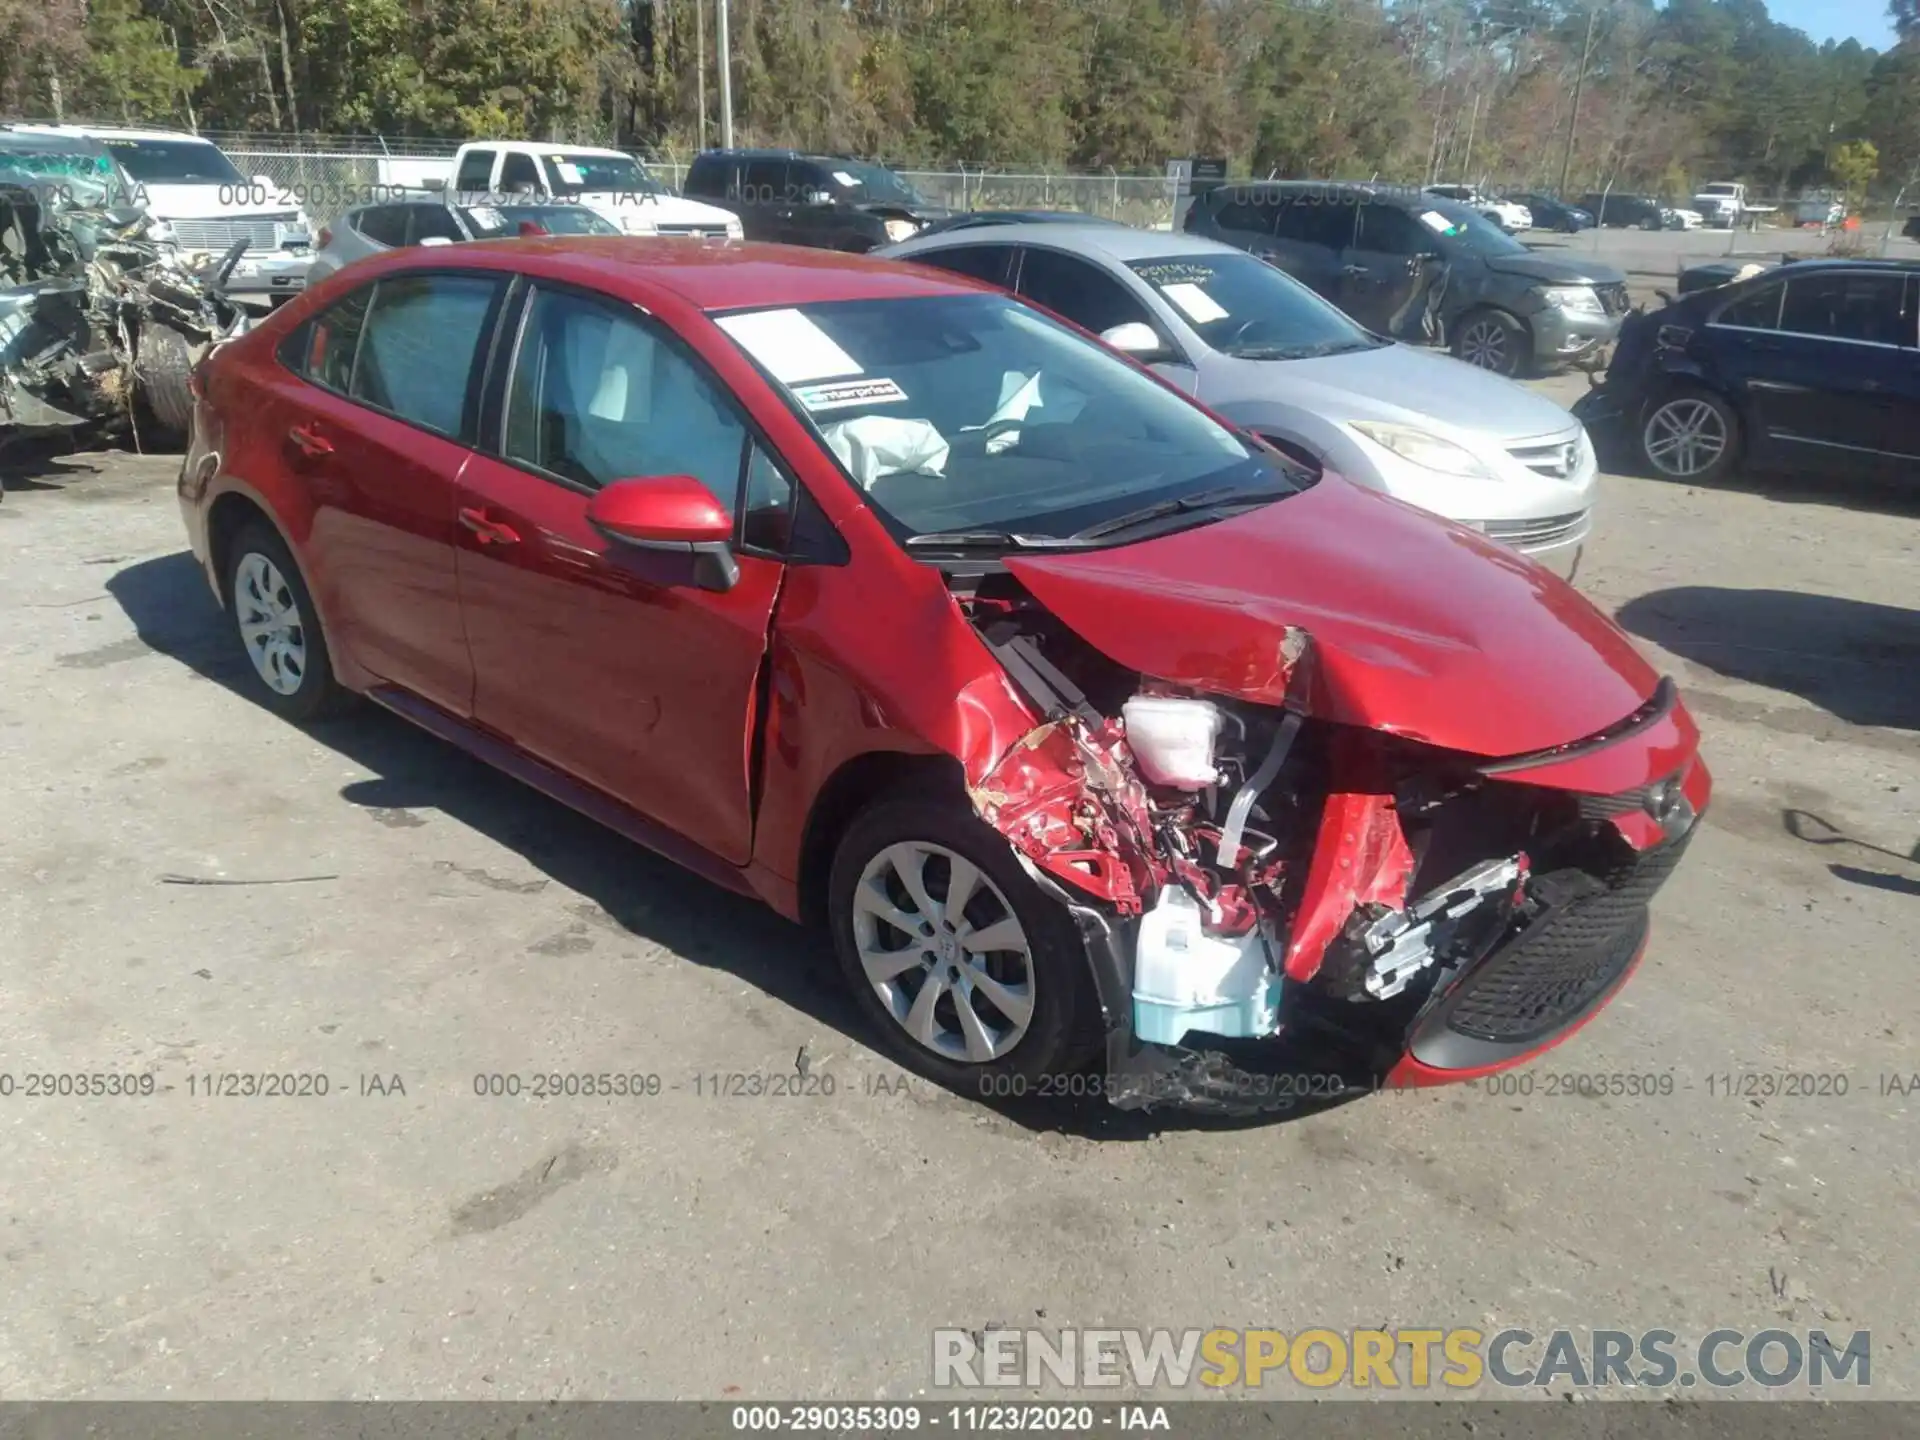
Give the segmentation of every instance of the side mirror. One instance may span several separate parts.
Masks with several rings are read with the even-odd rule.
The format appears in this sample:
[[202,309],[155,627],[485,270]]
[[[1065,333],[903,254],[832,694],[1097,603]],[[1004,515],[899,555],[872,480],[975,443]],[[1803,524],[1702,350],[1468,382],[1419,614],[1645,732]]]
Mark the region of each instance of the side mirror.
[[679,573],[667,583],[688,583],[709,591],[724,592],[736,585],[740,573],[731,551],[732,519],[708,489],[690,475],[669,475],[621,479],[599,490],[587,505],[586,520],[599,534],[625,549],[657,555]]
[[806,192],[803,198],[806,205],[819,207],[824,206],[830,206],[834,204],[834,197],[831,192],[821,189],[814,189]]
[[1166,358],[1168,353],[1159,336],[1150,325],[1143,322],[1127,322],[1102,332],[1100,337],[1105,343],[1143,363]]

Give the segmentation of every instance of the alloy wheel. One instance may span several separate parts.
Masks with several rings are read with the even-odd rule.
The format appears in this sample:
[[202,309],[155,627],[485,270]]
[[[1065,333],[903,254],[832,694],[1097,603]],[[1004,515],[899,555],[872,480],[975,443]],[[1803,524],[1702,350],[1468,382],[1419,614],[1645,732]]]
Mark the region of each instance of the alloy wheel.
[[262,681],[277,694],[289,696],[298,692],[307,675],[307,643],[303,620],[292,590],[276,565],[267,557],[255,551],[246,555],[236,569],[233,599],[236,623],[247,653]]
[[931,842],[901,841],[882,850],[867,863],[854,892],[852,911],[853,940],[863,972],[887,1012],[917,1044],[950,1061],[982,1064],[1003,1058],[1025,1037],[1034,1015],[1034,964],[1031,943],[1005,894],[979,867],[955,851]]
[[1460,358],[1480,368],[1503,372],[1506,367],[1507,338],[1504,328],[1490,320],[1483,319],[1472,322],[1462,334],[1460,349]]
[[1714,405],[1695,397],[1680,397],[1664,403],[1648,417],[1643,432],[1643,446],[1649,461],[1664,474],[1683,478],[1699,475],[1712,468],[1726,451],[1729,436],[1724,418]]

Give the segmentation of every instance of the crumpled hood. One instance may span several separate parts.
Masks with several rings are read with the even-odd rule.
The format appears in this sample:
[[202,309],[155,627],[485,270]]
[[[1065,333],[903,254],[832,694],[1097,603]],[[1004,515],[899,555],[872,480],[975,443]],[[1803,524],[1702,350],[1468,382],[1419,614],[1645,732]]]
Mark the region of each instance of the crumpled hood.
[[1626,275],[1614,266],[1587,257],[1560,254],[1530,253],[1522,255],[1503,255],[1486,258],[1485,263],[1493,271],[1521,276],[1550,284],[1618,284],[1626,282]]
[[1309,490],[1247,514],[1109,551],[1010,556],[1006,566],[1051,613],[1110,659],[1148,676],[1257,703],[1280,703],[1291,667],[1280,651],[1289,626],[1306,630],[1318,655],[1311,707],[1316,715],[1482,756],[1511,756],[1582,740],[1631,714],[1653,691],[1659,677],[1620,628],[1556,576],[1476,533],[1330,475]]

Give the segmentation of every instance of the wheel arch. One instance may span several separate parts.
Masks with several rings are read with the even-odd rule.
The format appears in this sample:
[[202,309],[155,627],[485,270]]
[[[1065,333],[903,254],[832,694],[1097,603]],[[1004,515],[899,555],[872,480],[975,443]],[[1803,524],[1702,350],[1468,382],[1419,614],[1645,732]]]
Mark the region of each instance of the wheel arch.
[[799,854],[798,899],[801,922],[811,927],[825,927],[826,896],[834,855],[843,834],[856,816],[883,797],[906,793],[936,794],[964,801],[965,783],[961,762],[949,756],[893,751],[872,751],[847,759],[819,789],[808,812]]
[[208,511],[207,530],[208,558],[221,604],[224,608],[232,604],[229,592],[232,544],[249,522],[257,521],[265,524],[297,558],[292,542],[267,508],[251,496],[241,491],[228,490],[217,497]]

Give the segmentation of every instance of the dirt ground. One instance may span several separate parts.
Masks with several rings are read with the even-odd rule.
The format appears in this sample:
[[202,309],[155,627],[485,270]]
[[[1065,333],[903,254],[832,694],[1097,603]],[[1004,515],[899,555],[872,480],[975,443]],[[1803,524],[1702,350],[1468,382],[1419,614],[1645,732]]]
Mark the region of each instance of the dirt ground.
[[[1539,1070],[1567,1075],[1670,1075],[1671,1093],[1634,1098],[1473,1088],[1370,1099],[1292,1122],[1228,1128],[1084,1109],[995,1110],[906,1079],[871,1050],[817,943],[376,711],[303,733],[248,700],[242,661],[184,547],[170,459],[97,452],[44,461],[13,475],[0,515],[0,1082],[1,1396],[216,1398],[910,1397],[927,1389],[935,1326],[1439,1326],[1870,1329],[1875,1396],[1920,1394],[1913,1217],[1920,1212],[1920,1105],[1896,1083],[1920,1069],[1912,975],[1920,876],[1920,496],[1820,488],[1692,488],[1610,475],[1580,585],[1676,677],[1701,724],[1718,791],[1701,837],[1657,904],[1652,954],[1619,1002]],[[660,1076],[655,1096],[540,1100],[476,1095],[476,1077],[559,1071]],[[802,1053],[833,1096],[711,1099],[696,1076],[792,1071]],[[156,1076],[152,1095],[27,1097],[28,1075]],[[312,1076],[295,1098],[207,1097],[207,1075]],[[1832,1077],[1802,1099],[1726,1093],[1730,1079],[1789,1074]],[[1579,377],[1541,384],[1570,400]]]

